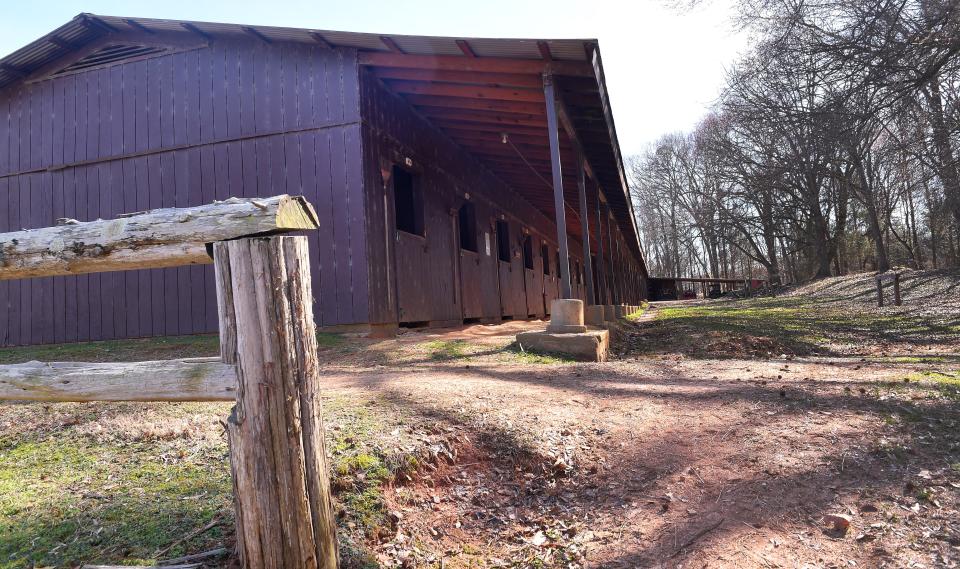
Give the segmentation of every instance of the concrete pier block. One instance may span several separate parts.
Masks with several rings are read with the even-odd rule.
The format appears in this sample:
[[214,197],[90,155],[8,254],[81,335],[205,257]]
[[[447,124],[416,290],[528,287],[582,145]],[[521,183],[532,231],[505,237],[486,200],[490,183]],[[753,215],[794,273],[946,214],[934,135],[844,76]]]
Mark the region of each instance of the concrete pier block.
[[590,326],[603,327],[605,320],[605,313],[603,305],[590,305],[585,307],[584,312],[584,320],[586,325]]
[[623,318],[626,314],[626,309],[625,305],[619,304],[615,305],[614,309],[616,318]]
[[601,362],[606,361],[609,353],[609,330],[590,330],[583,333],[573,333],[553,334],[549,332],[524,332],[517,334],[517,341],[523,350],[529,350],[542,353],[551,353],[570,357],[580,361],[588,361]]
[[547,332],[553,334],[576,333],[582,333],[586,331],[586,327],[584,324],[584,310],[583,301],[578,299],[556,299],[551,301],[551,316],[550,323],[547,328]]
[[614,305],[604,305],[604,317],[605,321],[616,321],[615,307]]

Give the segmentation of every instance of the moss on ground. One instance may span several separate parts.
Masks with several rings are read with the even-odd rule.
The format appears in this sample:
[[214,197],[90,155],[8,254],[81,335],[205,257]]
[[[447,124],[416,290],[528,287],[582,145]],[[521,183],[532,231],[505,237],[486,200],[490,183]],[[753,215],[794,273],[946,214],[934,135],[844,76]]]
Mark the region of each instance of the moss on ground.
[[934,392],[940,396],[956,401],[960,401],[960,371],[924,371],[911,374],[907,379],[910,381],[919,383],[923,387]]

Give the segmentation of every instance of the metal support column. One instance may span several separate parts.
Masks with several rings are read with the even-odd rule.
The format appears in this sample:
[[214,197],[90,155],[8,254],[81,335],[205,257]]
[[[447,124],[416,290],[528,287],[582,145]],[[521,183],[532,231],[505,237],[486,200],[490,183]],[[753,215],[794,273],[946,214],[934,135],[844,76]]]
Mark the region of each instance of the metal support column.
[[603,217],[607,223],[607,239],[609,255],[610,273],[610,286],[612,301],[613,304],[618,304],[621,302],[616,275],[616,262],[614,257],[611,222],[610,218],[609,207],[604,204],[603,213]]
[[599,304],[612,304],[609,291],[608,281],[605,269],[603,232],[600,195],[601,190],[598,186],[597,191],[597,201],[596,205],[597,219],[598,254],[597,258],[598,262],[598,279],[600,287],[600,295]]
[[566,226],[559,140],[554,79],[550,73],[543,73],[543,80],[549,141],[550,147],[556,223],[560,253],[560,298],[565,299],[572,298],[571,287],[569,255]]
[[597,304],[595,293],[594,286],[589,223],[589,214],[587,208],[585,176],[584,159],[582,151],[578,150],[577,154],[578,166],[578,187],[580,207],[580,214],[582,229],[582,237],[584,256],[584,267],[587,292],[586,296],[587,300],[587,304]]

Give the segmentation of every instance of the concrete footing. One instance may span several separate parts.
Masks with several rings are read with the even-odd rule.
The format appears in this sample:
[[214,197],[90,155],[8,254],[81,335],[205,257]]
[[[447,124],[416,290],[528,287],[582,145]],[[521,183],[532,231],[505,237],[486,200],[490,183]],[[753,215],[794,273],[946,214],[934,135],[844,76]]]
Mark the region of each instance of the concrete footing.
[[609,351],[609,332],[605,330],[589,330],[582,333],[568,333],[556,334],[548,332],[524,332],[517,334],[517,341],[523,350],[538,352],[564,355],[580,361],[586,361],[601,362],[606,361]]
[[615,321],[616,319],[615,309],[614,305],[604,305],[604,317],[605,321]]
[[587,330],[584,324],[584,310],[583,301],[576,299],[556,299],[551,301],[551,317],[550,322],[547,328],[547,332],[552,334],[577,333],[583,333]]
[[603,305],[590,305],[585,307],[584,312],[584,323],[589,326],[602,327],[605,323],[605,313]]

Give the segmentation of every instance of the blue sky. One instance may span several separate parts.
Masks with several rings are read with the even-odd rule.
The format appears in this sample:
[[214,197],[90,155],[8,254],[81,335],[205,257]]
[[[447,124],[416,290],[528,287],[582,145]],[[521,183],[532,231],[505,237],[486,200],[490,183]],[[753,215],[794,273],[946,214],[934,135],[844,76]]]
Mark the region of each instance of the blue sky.
[[197,0],[93,0],[83,1],[47,0],[43,2],[5,2],[0,30],[0,53],[4,55],[41,36],[82,12],[116,15],[212,21],[383,33],[470,36],[555,38],[599,38],[620,142],[625,155],[638,153],[663,133],[692,128],[718,94],[725,70],[746,47],[746,37],[732,31],[729,0],[715,0],[690,12],[676,12],[659,0],[639,0],[628,2],[600,0],[572,1],[486,0],[468,3],[451,0],[341,0],[337,1]]

